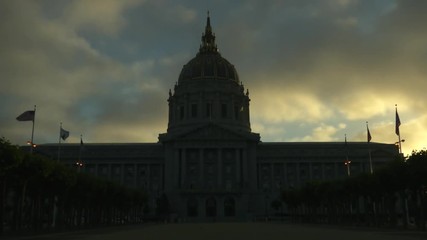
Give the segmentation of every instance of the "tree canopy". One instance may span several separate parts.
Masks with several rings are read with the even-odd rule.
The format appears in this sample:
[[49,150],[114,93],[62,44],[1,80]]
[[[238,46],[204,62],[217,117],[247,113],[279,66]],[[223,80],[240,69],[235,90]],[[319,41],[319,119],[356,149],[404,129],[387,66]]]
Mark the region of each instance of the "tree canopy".
[[72,167],[40,155],[25,153],[17,146],[12,145],[6,138],[0,138],[0,184],[1,188],[0,209],[0,234],[6,231],[27,231],[32,232],[55,228],[55,229],[72,228],[114,224],[132,223],[142,221],[142,211],[147,201],[147,194],[141,189],[132,189],[106,179],[101,179],[78,171]]

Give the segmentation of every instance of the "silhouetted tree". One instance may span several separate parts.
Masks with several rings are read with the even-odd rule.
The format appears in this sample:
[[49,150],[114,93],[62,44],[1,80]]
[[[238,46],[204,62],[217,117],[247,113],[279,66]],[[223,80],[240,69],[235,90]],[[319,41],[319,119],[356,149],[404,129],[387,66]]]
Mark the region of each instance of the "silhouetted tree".
[[6,139],[0,137],[0,184],[1,188],[0,207],[0,235],[4,230],[4,222],[8,227],[9,231],[24,231],[33,232],[53,227],[61,229],[63,228],[96,226],[101,224],[134,223],[141,220],[143,208],[146,204],[147,196],[142,190],[132,189],[104,179],[100,179],[84,173],[80,173],[68,166],[35,153],[31,155],[10,144]]
[[378,226],[396,227],[400,219],[403,228],[407,228],[408,216],[414,216],[416,224],[420,230],[425,230],[425,217],[427,213],[427,151],[414,151],[406,161],[400,156],[377,170],[372,174],[365,173],[340,180],[321,182],[311,182],[298,189],[287,189],[282,194],[283,201],[287,204],[288,210],[293,220],[301,221],[358,224],[364,224]]

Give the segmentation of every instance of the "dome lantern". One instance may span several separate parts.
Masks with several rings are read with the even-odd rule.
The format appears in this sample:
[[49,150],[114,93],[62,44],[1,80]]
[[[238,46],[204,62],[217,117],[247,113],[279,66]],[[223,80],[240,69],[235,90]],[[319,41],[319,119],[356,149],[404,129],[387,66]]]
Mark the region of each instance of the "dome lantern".
[[202,36],[202,45],[200,46],[199,53],[206,53],[210,52],[217,53],[218,51],[217,44],[216,46],[215,40],[215,36],[212,31],[212,26],[211,28],[210,21],[209,13],[208,11],[207,19],[207,23],[205,28],[205,32]]
[[179,77],[178,84],[196,80],[205,80],[209,79],[218,80],[230,80],[234,82],[240,84],[237,72],[234,66],[227,60],[221,56],[218,50],[215,40],[215,35],[212,30],[210,22],[210,17],[208,12],[207,20],[204,33],[201,38],[201,43],[198,54],[186,64],[183,67]]

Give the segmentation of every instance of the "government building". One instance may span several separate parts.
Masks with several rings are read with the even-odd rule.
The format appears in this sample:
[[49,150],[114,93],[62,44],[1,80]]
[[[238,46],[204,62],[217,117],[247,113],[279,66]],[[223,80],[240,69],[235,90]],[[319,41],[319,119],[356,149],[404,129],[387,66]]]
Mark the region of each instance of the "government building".
[[[245,89],[234,66],[219,53],[208,15],[199,51],[194,58],[184,65],[176,83],[167,100],[169,110],[167,132],[159,134],[157,143],[138,143],[108,144],[86,143],[80,157],[84,164],[81,170],[94,175],[116,181],[128,186],[144,189],[150,196],[149,204],[151,209],[155,209],[156,199],[165,194],[169,202],[171,212],[180,218],[190,221],[202,221],[213,219],[220,221],[252,219],[258,216],[273,215],[277,211],[271,207],[271,202],[280,200],[281,191],[290,188],[296,188],[310,181],[332,180],[370,171],[371,163],[374,169],[398,156],[398,148],[393,144],[358,142],[262,142],[260,134],[251,131],[250,116],[250,100],[249,91]],[[80,153],[80,144],[61,144],[61,161],[74,167]],[[37,151],[53,157],[57,154],[59,144],[42,144],[37,147]],[[346,160],[351,160],[348,166]]]

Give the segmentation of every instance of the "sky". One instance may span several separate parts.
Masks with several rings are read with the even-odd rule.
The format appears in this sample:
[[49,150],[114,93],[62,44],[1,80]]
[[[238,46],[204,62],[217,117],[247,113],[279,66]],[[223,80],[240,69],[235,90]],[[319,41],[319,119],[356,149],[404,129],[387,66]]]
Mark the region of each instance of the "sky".
[[192,59],[198,51],[208,11],[220,54],[234,65],[244,86],[250,93],[252,131],[260,133],[262,142],[280,142],[344,141],[345,134],[348,141],[367,141],[367,120],[373,142],[394,143],[399,140],[395,132],[396,103],[401,122],[400,130],[404,154],[427,148],[427,13],[427,0],[329,0],[209,1],[187,0],[180,1],[162,0],[22,0],[14,1],[0,0],[0,135],[15,144],[21,145],[31,138],[32,122],[18,122],[15,117],[37,105],[34,138],[35,144],[59,142],[59,123],[71,133],[66,143],[78,143],[82,134],[84,143],[99,143],[158,142],[158,134],[167,131],[168,93],[177,81],[183,65]]

